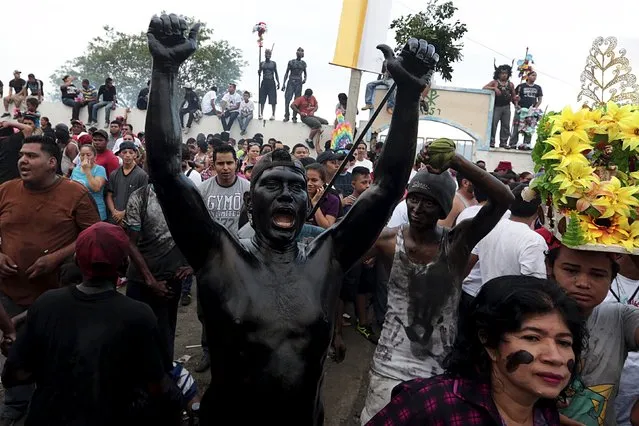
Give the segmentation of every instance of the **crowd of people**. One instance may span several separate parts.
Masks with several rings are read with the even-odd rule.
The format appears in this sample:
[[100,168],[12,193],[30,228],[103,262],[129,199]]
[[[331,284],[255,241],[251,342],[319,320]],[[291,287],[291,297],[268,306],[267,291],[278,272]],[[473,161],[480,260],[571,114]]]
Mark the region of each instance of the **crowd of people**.
[[[455,152],[455,142],[440,138],[425,146],[414,161],[420,97],[437,57],[432,45],[411,39],[401,55],[414,61],[410,71],[385,47],[387,67],[397,86],[391,126],[385,144],[357,141],[336,152],[327,144],[287,143],[258,134],[236,141],[226,131],[182,141],[165,71],[153,73],[147,113],[164,126],[147,121],[146,131],[135,134],[125,115],[108,123],[108,132],[74,118],[70,130],[64,122],[54,126],[37,112],[37,99],[14,121],[0,121],[0,329],[6,362],[1,376],[5,392],[0,421],[11,425],[26,415],[26,424],[177,425],[185,414],[207,424],[251,424],[258,419],[280,419],[282,424],[323,425],[324,413],[319,392],[327,347],[336,363],[348,356],[342,336],[346,304],[354,304],[356,331],[376,346],[369,373],[368,391],[360,419],[362,425],[472,424],[529,425],[604,425],[639,424],[639,395],[633,382],[639,366],[629,352],[639,350],[639,313],[635,299],[639,285],[639,260],[634,256],[567,248],[542,226],[541,199],[526,195],[531,172],[515,173],[506,161],[489,174],[483,161],[472,162]],[[202,326],[202,353],[195,370],[211,372],[211,385],[203,397],[185,366],[173,360],[178,304],[189,305],[194,277],[198,282],[197,314]],[[175,15],[152,19],[149,40],[154,60],[180,66],[169,49],[195,49],[196,32],[174,39],[186,26]]]
[[[550,297],[560,297],[543,279],[554,278],[590,313],[589,329],[619,344],[602,343],[584,357],[586,367],[600,359],[621,359],[637,345],[631,338],[639,322],[632,305],[639,282],[638,270],[629,256],[617,259],[603,253],[581,252],[563,247],[542,232],[536,232],[539,202],[525,202],[520,195],[533,174],[514,172],[509,162],[501,162],[492,174],[498,184],[513,191],[514,201],[508,211],[494,209],[494,195],[482,180],[486,162],[478,161],[474,170],[455,170],[438,175],[426,172],[427,147],[417,157],[405,198],[399,203],[371,255],[349,271],[343,283],[332,356],[339,362],[345,355],[342,333],[344,304],[354,303],[356,332],[377,345],[371,369],[370,387],[361,423],[382,424],[410,404],[422,404],[400,392],[391,398],[391,391],[402,382],[420,377],[422,381],[400,387],[408,395],[415,395],[434,386],[440,393],[453,382],[431,382],[424,378],[458,371],[444,362],[447,355],[470,356],[465,347],[454,345],[455,328],[465,315],[489,315],[484,321],[506,320],[515,313],[480,312],[476,309],[507,309],[503,306],[473,305],[485,284],[501,277],[501,285],[519,286],[516,275],[538,277],[540,318],[554,314],[542,304]],[[80,285],[88,273],[73,257],[80,230],[107,231],[90,225],[107,222],[126,232],[133,250],[140,253],[137,264],[132,254],[128,270],[115,262],[114,276],[130,298],[144,302],[156,314],[161,338],[172,358],[178,303],[190,304],[193,273],[171,237],[142,159],[145,148],[144,133],[134,135],[122,116],[112,123],[110,133],[75,122],[71,129],[60,123],[52,131],[45,117],[43,130],[27,112],[16,121],[2,121],[0,208],[0,228],[2,232],[2,304],[18,329],[35,300],[84,309],[82,292],[71,296],[59,294],[60,300],[40,296],[52,288]],[[227,133],[189,138],[182,148],[182,170],[198,187],[211,216],[239,238],[249,238],[254,234],[245,204],[254,168],[263,156],[282,149],[305,165],[310,204],[320,204],[298,238],[307,241],[338,222],[374,180],[374,165],[384,145],[379,142],[371,149],[362,141],[331,188],[327,188],[348,153],[317,149],[313,157],[304,143],[291,148],[274,138],[264,141],[262,134],[236,142]],[[409,315],[415,285],[410,278],[435,262],[446,266],[450,278],[436,277],[444,287],[433,285],[422,289],[431,311],[418,326]],[[591,388],[607,382],[623,396],[632,390],[619,387],[622,361],[608,368],[592,366],[582,385]],[[475,217],[474,224],[492,222],[475,244],[460,236],[452,239],[432,234],[448,228],[458,236],[463,223]],[[547,340],[546,329],[524,338],[518,328],[503,329],[487,324],[491,332],[517,334],[509,339]],[[195,369],[204,372],[211,364],[205,332],[201,333],[203,353]],[[453,254],[473,245],[469,264],[454,261]],[[634,400],[624,397],[617,414],[627,419]],[[5,414],[21,402],[24,411],[30,399],[5,401]],[[614,393],[606,394],[608,416],[614,417]],[[609,305],[602,304],[611,283],[615,301]],[[579,342],[579,336],[567,316],[571,342]],[[570,374],[564,374],[551,388],[561,390]],[[552,301],[567,304],[560,316],[572,315],[569,301]],[[628,362],[627,374],[636,375],[637,364]],[[34,220],[41,205],[48,213]],[[498,295],[486,294],[491,303],[498,303]],[[463,338],[471,340],[476,330],[471,328]],[[476,374],[466,368],[470,380]]]

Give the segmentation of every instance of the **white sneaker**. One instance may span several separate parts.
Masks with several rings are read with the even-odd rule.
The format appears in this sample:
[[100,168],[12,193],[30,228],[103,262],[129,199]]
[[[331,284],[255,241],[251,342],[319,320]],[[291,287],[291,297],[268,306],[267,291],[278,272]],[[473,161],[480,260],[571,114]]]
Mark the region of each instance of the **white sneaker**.
[[272,121],[276,120],[275,119],[275,116],[273,116],[275,115],[271,116],[269,120]]
[[187,127],[183,129],[184,134],[186,135],[190,132],[191,128],[189,127]]

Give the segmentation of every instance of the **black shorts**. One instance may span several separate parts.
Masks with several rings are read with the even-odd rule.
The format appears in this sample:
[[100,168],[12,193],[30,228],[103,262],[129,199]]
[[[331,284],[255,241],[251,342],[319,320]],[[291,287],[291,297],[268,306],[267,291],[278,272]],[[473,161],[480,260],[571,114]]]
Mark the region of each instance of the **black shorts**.
[[328,121],[322,118],[314,116],[304,116],[301,121],[312,129],[320,129],[323,125],[327,125]]
[[340,300],[347,301],[353,302],[357,295],[373,293],[377,279],[376,265],[366,265],[360,261],[353,266],[345,275],[343,281],[342,288],[340,292]]
[[259,103],[262,104],[266,103],[266,98],[268,97],[270,105],[277,105],[277,97],[276,84],[274,80],[268,79],[263,79],[259,95]]

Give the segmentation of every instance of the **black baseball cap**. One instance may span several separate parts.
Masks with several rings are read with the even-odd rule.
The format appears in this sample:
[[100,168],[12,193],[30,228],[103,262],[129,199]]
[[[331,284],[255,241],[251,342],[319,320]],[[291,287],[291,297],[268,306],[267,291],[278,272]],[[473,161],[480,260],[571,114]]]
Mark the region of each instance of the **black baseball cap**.
[[137,152],[138,151],[138,147],[136,146],[134,142],[126,141],[125,141],[120,144],[117,152],[115,153],[117,154],[126,149],[130,149],[135,151]]
[[95,137],[97,135],[101,136],[106,140],[108,140],[108,135],[106,131],[102,129],[98,129],[93,133],[93,137]]
[[317,157],[317,162],[322,164],[328,161],[339,160],[340,160],[340,156],[334,152],[332,151],[328,150],[323,152]]

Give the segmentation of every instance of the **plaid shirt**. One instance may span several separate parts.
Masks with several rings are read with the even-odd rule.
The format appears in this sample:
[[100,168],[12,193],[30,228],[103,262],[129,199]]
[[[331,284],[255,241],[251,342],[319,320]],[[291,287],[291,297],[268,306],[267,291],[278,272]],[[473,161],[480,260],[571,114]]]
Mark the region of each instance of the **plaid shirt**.
[[[368,422],[366,426],[416,426],[420,425],[447,426],[484,425],[505,426],[491,395],[491,389],[489,384],[460,378],[444,374],[426,379],[417,379],[402,383],[393,389],[391,402],[372,419]],[[534,426],[560,426],[559,415],[553,401],[540,400],[535,407]]]

